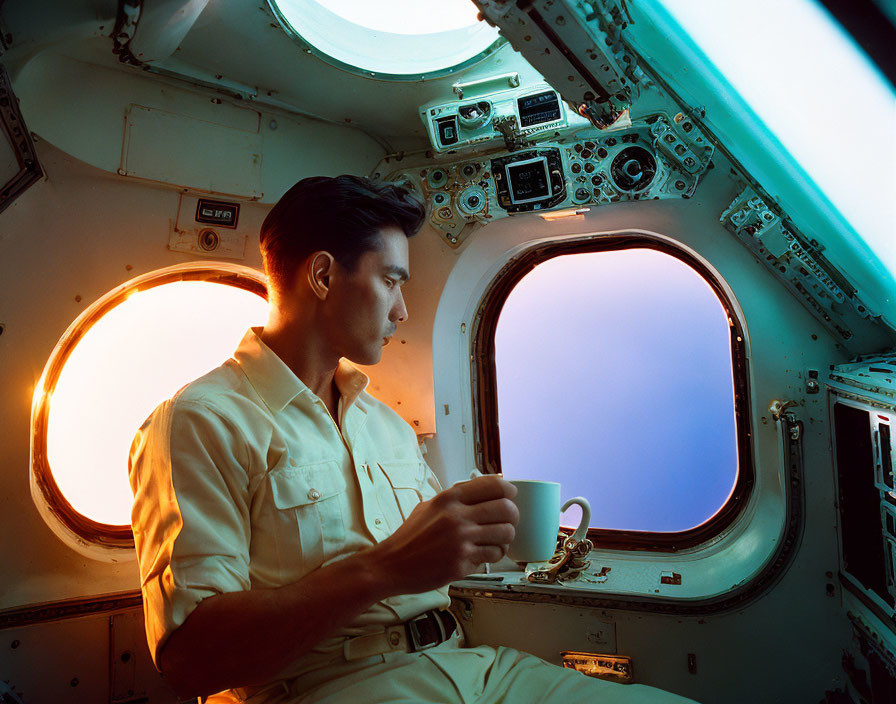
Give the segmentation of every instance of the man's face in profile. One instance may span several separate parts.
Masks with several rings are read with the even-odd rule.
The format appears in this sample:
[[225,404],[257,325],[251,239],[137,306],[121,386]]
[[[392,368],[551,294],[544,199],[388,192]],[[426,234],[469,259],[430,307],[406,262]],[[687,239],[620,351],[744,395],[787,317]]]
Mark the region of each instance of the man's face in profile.
[[407,312],[401,290],[409,275],[409,261],[407,235],[397,226],[386,226],[379,231],[381,247],[363,253],[351,270],[335,262],[328,297],[330,339],[334,340],[341,355],[358,364],[365,365],[375,364],[380,360],[383,347],[395,333],[398,323],[407,319]]

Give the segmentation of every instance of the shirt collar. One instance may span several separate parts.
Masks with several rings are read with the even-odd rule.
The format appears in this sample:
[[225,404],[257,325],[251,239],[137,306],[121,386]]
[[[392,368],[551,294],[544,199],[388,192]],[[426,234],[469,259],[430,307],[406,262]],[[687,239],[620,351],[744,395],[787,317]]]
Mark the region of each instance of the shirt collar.
[[335,373],[335,382],[343,401],[344,409],[348,408],[356,401],[358,397],[366,388],[369,382],[369,378],[345,359],[340,359],[338,367]]
[[[303,393],[314,394],[292,371],[260,338],[263,327],[253,327],[246,332],[235,352],[234,357],[253,387],[268,407],[275,412],[281,411],[295,398]],[[344,359],[340,359],[335,375],[335,381],[346,408],[352,404],[369,383],[368,377]]]

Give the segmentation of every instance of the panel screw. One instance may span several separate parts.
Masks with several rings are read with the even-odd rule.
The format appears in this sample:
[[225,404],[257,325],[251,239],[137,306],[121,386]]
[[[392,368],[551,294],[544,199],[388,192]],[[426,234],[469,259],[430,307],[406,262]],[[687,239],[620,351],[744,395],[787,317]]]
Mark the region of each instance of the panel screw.
[[[13,649],[17,649],[20,645],[20,641],[18,639],[11,641],[11,648]],[[0,329],[2,329],[2,326],[0,326]]]
[[130,651],[125,651],[121,654],[120,658],[123,663],[126,663],[130,661],[132,655]]

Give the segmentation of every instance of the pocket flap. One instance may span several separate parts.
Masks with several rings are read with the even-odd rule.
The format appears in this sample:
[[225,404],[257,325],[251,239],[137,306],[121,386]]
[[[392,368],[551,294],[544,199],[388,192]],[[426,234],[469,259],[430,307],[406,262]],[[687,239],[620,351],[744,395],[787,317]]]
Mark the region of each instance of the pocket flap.
[[269,473],[274,504],[279,509],[286,509],[315,503],[339,494],[345,491],[346,484],[338,463],[331,460],[304,465],[276,467]]
[[409,460],[402,461],[392,461],[379,463],[380,467],[388,479],[393,488],[409,488],[419,490],[424,477],[424,467],[419,461]]

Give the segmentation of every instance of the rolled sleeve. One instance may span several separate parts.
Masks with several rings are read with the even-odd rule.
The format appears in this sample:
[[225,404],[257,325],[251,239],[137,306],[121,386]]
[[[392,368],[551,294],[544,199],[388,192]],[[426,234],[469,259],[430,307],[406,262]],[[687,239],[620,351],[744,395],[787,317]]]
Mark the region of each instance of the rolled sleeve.
[[129,474],[134,498],[132,526],[140,571],[147,639],[154,662],[170,634],[181,625],[204,597],[250,589],[249,554],[250,538],[248,460],[247,446],[239,431],[217,409],[200,402],[173,399],[160,406],[141,427],[131,447]]

